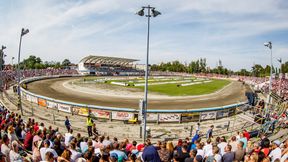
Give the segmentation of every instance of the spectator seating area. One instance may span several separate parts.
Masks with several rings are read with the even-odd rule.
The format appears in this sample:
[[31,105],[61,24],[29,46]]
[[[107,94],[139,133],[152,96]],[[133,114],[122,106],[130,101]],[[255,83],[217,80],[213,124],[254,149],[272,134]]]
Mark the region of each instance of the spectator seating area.
[[[159,141],[155,143],[151,143],[149,139],[144,142],[134,141],[130,141],[127,139],[118,140],[117,137],[113,137],[98,135],[95,124],[93,128],[93,136],[89,137],[79,133],[75,134],[72,129],[66,132],[59,132],[59,128],[42,123],[38,123],[36,119],[30,118],[25,122],[20,115],[10,111],[3,106],[0,106],[0,115],[1,141],[0,139],[1,148],[0,159],[10,162],[15,161],[33,161],[37,162],[42,161],[55,161],[64,162],[69,161],[74,162],[91,161],[95,162],[102,161],[140,161],[154,161],[199,162],[235,162],[239,161],[252,162],[287,161],[288,153],[288,135],[281,139],[277,136],[275,140],[270,140],[265,134],[261,134],[260,138],[256,137],[250,132],[244,130],[240,132],[236,132],[231,136],[225,136],[217,137],[213,136],[213,125],[208,129],[207,133],[201,131],[201,126],[197,127],[196,131],[192,137],[188,137],[184,139],[178,139],[178,141]],[[287,122],[287,115],[286,112],[281,115],[281,121]],[[283,132],[287,132],[287,128],[276,128]],[[273,116],[274,119],[278,117]]]

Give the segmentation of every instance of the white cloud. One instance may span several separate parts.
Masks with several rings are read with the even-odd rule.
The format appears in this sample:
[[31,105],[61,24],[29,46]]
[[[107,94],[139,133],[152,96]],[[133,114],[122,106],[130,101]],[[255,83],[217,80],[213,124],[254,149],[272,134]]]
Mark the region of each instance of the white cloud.
[[142,6],[150,3],[163,13],[160,17],[151,20],[151,63],[158,63],[162,61],[170,61],[175,59],[188,62],[192,59],[207,57],[209,63],[213,66],[218,59],[223,59],[224,64],[233,69],[238,69],[242,67],[249,67],[254,62],[269,63],[262,54],[264,50],[262,43],[272,38],[275,43],[275,56],[288,60],[286,56],[288,39],[275,34],[279,31],[287,31],[288,6],[284,0],[264,0],[260,2],[256,0],[231,1],[227,0],[212,1],[194,0],[182,0],[178,1],[170,0],[148,1],[120,0],[70,1],[44,0],[38,1],[26,0],[0,1],[0,9],[4,14],[0,24],[0,43],[7,46],[6,52],[9,57],[16,56],[18,51],[19,34],[22,27],[30,28],[30,33],[23,37],[22,57],[27,57],[30,53],[39,56],[45,60],[51,60],[60,61],[67,57],[75,63],[88,54],[98,54],[110,56],[129,57],[140,59],[144,62],[146,50],[146,31],[147,22],[145,17],[137,17],[134,13]]

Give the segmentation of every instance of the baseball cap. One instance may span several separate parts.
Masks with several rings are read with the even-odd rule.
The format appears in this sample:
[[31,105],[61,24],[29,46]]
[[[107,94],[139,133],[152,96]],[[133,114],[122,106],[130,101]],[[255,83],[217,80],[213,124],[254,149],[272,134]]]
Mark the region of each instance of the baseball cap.
[[282,143],[278,140],[274,140],[276,141],[272,142],[278,146],[282,145],[280,144]]

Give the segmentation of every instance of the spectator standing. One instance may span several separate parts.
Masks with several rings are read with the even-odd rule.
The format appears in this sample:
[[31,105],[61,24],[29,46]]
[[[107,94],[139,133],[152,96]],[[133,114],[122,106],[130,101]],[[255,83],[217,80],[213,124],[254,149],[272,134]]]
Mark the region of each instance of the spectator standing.
[[229,143],[232,147],[232,150],[230,151],[235,152],[237,149],[238,141],[237,143],[236,138],[237,137],[233,136],[232,135],[231,140]]
[[239,141],[237,145],[237,150],[235,152],[235,160],[242,161],[243,161],[245,153],[244,149],[243,148],[244,143],[241,141]]
[[[155,162],[161,162],[160,158],[156,149],[153,145],[148,145],[144,148],[142,156],[143,161],[148,162],[146,161]],[[179,159],[179,155],[177,159],[178,159],[177,162]]]
[[206,136],[207,140],[209,138],[213,138],[213,133],[214,125],[211,125],[207,132]]
[[244,137],[243,133],[240,133],[240,137],[239,141],[242,141],[244,143],[243,148],[245,150],[246,150],[247,144],[247,139],[248,138]]
[[93,121],[91,117],[89,116],[88,115],[86,122],[87,126],[88,136],[91,137],[93,135],[92,132]]
[[280,161],[281,157],[281,149],[279,147],[281,143],[279,140],[275,140],[272,144],[272,150],[269,155],[270,159],[271,157],[271,162],[273,162],[277,159],[279,159]]
[[211,143],[211,139],[207,139],[206,144],[203,148],[204,154],[204,158],[208,157],[209,156],[213,155],[212,151],[212,147],[213,147]]
[[231,152],[232,146],[231,145],[227,145],[225,148],[225,153],[222,158],[223,160],[223,162],[232,162],[234,160],[235,156],[233,152]]
[[191,150],[189,154],[191,156],[187,158],[186,157],[185,162],[194,162],[194,158],[195,158],[197,154],[197,150],[193,149],[194,150]]
[[220,139],[220,143],[217,145],[220,150],[221,157],[222,156],[223,156],[225,152],[225,148],[227,145],[227,144],[226,140],[224,136],[223,135]]
[[198,122],[196,126],[196,133],[197,135],[200,131],[200,123]]
[[189,158],[190,156],[188,152],[187,151],[187,145],[183,145],[182,148],[181,154],[180,152],[179,155],[179,160],[180,162],[184,162],[186,158]]
[[68,116],[64,117],[66,118],[65,123],[64,123],[67,130],[67,132],[69,132],[71,128],[71,124],[68,118]]
[[161,160],[161,161],[166,162],[171,161],[170,154],[169,150],[166,148],[166,142],[161,142],[160,149],[158,151],[159,156]]

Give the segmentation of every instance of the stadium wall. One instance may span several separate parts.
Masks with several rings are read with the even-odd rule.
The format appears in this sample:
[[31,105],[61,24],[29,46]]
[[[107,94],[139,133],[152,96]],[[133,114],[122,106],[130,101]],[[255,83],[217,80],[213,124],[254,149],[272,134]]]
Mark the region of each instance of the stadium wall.
[[[120,120],[124,121],[137,117],[141,121],[139,110],[131,108],[125,108],[109,107],[93,105],[89,105],[78,103],[64,101],[39,95],[28,91],[21,87],[21,95],[23,99],[36,104],[39,106],[64,112],[74,115],[86,116],[90,115],[95,117],[110,120]],[[199,109],[191,109],[187,110],[185,109],[169,110],[165,110],[151,109],[147,110],[147,121],[156,123],[171,122],[178,122],[176,123],[187,122],[209,120],[214,120],[235,115],[238,111],[235,109],[239,109],[243,110],[247,109],[246,102],[239,103],[220,107],[203,108]],[[25,79],[21,81],[21,85],[31,82],[46,79],[64,77],[74,77],[80,75],[57,75],[55,76],[45,76],[29,78]]]

